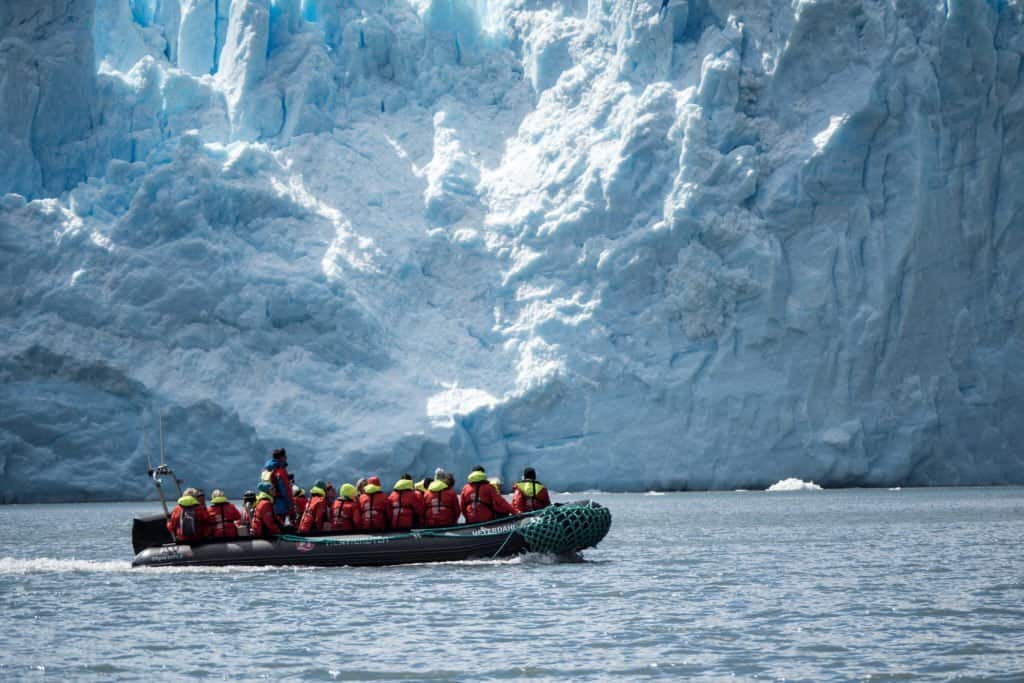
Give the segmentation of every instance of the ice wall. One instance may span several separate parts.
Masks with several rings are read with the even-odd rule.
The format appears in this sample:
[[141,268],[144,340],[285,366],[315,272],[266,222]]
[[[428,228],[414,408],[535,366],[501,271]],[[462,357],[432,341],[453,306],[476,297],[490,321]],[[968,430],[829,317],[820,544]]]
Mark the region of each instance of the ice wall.
[[0,7],[0,495],[3,500],[115,498],[145,494],[146,452],[155,453],[161,412],[170,462],[195,484],[240,488],[251,484],[269,447],[286,445],[301,479],[466,469],[478,462],[511,481],[529,463],[556,489],[761,488],[790,476],[829,486],[1022,483],[1024,200],[1023,6],[1016,2],[653,0],[117,0],[33,2]]

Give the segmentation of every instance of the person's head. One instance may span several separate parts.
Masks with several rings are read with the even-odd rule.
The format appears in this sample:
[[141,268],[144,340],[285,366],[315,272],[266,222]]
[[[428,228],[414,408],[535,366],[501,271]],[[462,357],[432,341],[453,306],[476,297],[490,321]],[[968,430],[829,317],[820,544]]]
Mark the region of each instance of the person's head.
[[288,474],[289,482],[293,484],[294,484],[295,480],[295,476],[294,473],[290,473]]
[[254,491],[250,490],[246,490],[243,495],[243,503],[246,505],[251,505],[255,503],[256,495]]
[[444,480],[448,487],[454,487],[455,481],[455,475],[451,472],[444,472]]
[[310,495],[318,495],[324,497],[326,496],[326,481],[322,480],[317,480],[313,485],[310,490]]
[[350,483],[346,483],[342,485],[340,490],[340,494],[343,499],[350,500],[354,500],[359,493],[356,487]]
[[495,488],[498,493],[501,493],[502,489],[502,481],[500,477],[490,477],[488,481]]
[[379,487],[381,486],[381,482],[378,476],[370,476],[366,481],[366,485],[373,485]]
[[337,492],[332,482],[327,481],[324,488],[326,496],[329,500],[333,500],[337,498]]
[[536,479],[536,474],[534,468],[530,467],[526,467],[523,472],[523,479],[532,481]]
[[443,481],[445,477],[446,473],[444,469],[440,467],[435,469],[434,475],[434,479]]
[[282,461],[287,461],[286,449],[282,448],[276,448],[272,453],[272,459]]
[[297,485],[293,484],[292,489],[292,493],[293,497],[297,497],[305,495],[305,491]]
[[355,485],[358,492],[361,493],[363,492],[367,483],[367,479],[365,477],[359,479]]
[[194,495],[196,499],[201,503],[199,504],[205,504],[206,500],[205,493],[202,488],[195,488],[196,493]]
[[214,489],[211,495],[210,503],[215,505],[227,503],[229,501],[223,491],[219,489]]
[[268,482],[261,482],[257,488],[257,494],[265,494],[273,498],[275,494],[273,486]]
[[487,474],[481,466],[475,466],[466,479],[470,483],[478,483],[487,481]]

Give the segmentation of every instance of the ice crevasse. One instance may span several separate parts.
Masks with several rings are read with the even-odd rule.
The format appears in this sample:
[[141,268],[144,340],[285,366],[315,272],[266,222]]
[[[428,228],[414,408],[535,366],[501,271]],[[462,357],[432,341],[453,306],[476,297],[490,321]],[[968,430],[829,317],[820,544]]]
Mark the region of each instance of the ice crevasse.
[[467,470],[477,462],[509,482],[528,464],[555,489],[763,488],[788,476],[831,486],[1024,483],[1024,86],[1024,3],[1004,0],[24,0],[0,8],[0,501],[85,500],[145,496],[147,456],[157,458],[161,414],[168,460],[190,483],[233,490],[251,486],[270,447],[286,446],[300,480]]

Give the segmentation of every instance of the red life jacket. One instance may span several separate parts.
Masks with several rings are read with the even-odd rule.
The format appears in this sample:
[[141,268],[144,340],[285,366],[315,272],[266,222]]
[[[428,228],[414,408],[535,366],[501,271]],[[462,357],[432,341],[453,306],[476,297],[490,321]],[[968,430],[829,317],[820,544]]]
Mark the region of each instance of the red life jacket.
[[360,497],[359,503],[361,518],[360,528],[364,530],[387,530],[390,519],[391,506],[388,498],[381,490],[373,493],[363,493]]
[[326,501],[324,497],[319,495],[313,495],[306,506],[299,525],[298,529],[300,533],[308,533],[312,531],[322,531],[327,514]]
[[295,507],[295,513],[297,518],[301,520],[301,519],[305,512],[309,500],[305,494],[302,494],[293,498]]
[[349,531],[359,529],[361,525],[361,514],[359,502],[354,500],[346,500],[339,497],[334,503],[331,510],[332,514],[332,530],[337,531]]
[[241,520],[241,515],[237,508],[231,503],[217,503],[210,505],[207,511],[210,531],[210,535],[215,538],[235,538],[238,534],[236,523]]
[[521,513],[528,512],[545,508],[551,504],[548,492],[542,483],[531,480],[525,480],[516,483],[513,499],[513,507],[517,513]]
[[408,530],[421,525],[424,511],[422,499],[419,493],[411,489],[392,492],[389,497],[391,505],[390,528],[397,530]]
[[280,534],[281,530],[273,511],[273,501],[268,498],[260,498],[257,503],[254,509],[251,525],[251,535],[256,538],[268,538],[274,535]]
[[463,513],[467,523],[474,523],[491,521],[497,517],[505,516],[514,513],[512,508],[487,480],[467,483],[462,491],[461,500]]
[[460,512],[458,495],[451,489],[446,487],[439,490],[428,490],[424,497],[424,527],[431,528],[453,526],[457,524]]
[[205,508],[200,505],[179,505],[172,511],[166,527],[178,543],[194,543],[202,540],[207,526],[207,517]]

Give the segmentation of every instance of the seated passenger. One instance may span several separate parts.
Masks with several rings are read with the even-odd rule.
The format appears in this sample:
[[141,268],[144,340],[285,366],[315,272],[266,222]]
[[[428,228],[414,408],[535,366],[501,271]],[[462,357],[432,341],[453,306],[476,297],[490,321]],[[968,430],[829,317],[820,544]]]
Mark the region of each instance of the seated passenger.
[[234,538],[238,536],[237,524],[241,519],[241,515],[238,509],[227,499],[222,490],[213,490],[210,506],[207,511],[210,532],[210,536],[214,538]]
[[198,491],[194,488],[187,488],[179,499],[166,524],[167,528],[177,543],[194,543],[202,541],[207,525],[207,514],[205,508],[200,504],[196,495]]
[[361,529],[361,514],[358,491],[354,485],[347,483],[341,486],[339,497],[332,506],[332,531],[349,531]]
[[304,511],[297,531],[302,534],[321,531],[328,520],[328,510],[326,502],[326,481],[316,481],[310,490],[310,499],[304,507]]
[[238,523],[239,529],[239,536],[249,536],[249,529],[253,522],[253,510],[256,506],[256,492],[253,490],[246,490],[246,493],[242,494],[242,508],[239,512],[242,516]]
[[516,483],[512,503],[516,513],[522,513],[545,508],[551,504],[549,494],[544,485],[536,480],[535,470],[531,467],[526,467],[523,473],[523,480]]
[[510,504],[501,497],[487,479],[487,475],[482,466],[476,466],[467,478],[467,483],[462,490],[461,497],[461,504],[466,523],[477,523],[490,521],[496,518],[513,514],[514,510]]
[[433,528],[453,526],[458,523],[460,508],[458,494],[446,483],[443,471],[440,479],[436,479],[429,484],[428,490],[424,498],[424,527]]
[[361,529],[367,531],[387,530],[391,517],[391,505],[387,495],[382,492],[379,477],[373,476],[368,478],[364,491],[359,500],[361,519]]
[[305,511],[306,507],[308,503],[308,499],[305,490],[298,486],[293,484],[292,489],[292,494],[295,507],[295,519],[301,520]]
[[268,482],[261,482],[257,488],[256,503],[251,524],[251,536],[255,538],[269,538],[282,532],[274,511],[274,487]]
[[391,506],[390,523],[390,528],[394,530],[407,530],[421,527],[423,519],[423,501],[421,495],[415,491],[411,475],[405,473],[394,485],[393,490],[389,497]]

